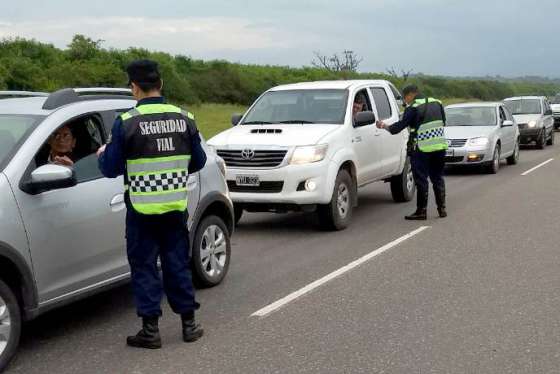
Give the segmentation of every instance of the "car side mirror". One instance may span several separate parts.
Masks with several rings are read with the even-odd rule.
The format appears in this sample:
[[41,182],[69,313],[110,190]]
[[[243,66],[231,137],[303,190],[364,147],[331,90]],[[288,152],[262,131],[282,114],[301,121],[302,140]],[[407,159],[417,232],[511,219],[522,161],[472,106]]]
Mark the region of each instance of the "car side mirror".
[[50,190],[64,188],[72,187],[76,185],[77,181],[74,170],[68,167],[54,164],[47,164],[35,169],[31,174],[30,181],[26,183],[26,189],[33,193],[38,193]]
[[552,115],[553,113],[551,109],[549,111],[548,109],[545,113],[545,115]]
[[356,127],[360,127],[370,125],[376,122],[376,118],[374,113],[371,111],[358,112],[355,118],[354,125]]
[[243,117],[243,114],[233,114],[231,118],[231,122],[232,126],[237,126],[240,122]]
[[501,127],[512,127],[514,124],[514,122],[510,120],[506,120],[502,123]]

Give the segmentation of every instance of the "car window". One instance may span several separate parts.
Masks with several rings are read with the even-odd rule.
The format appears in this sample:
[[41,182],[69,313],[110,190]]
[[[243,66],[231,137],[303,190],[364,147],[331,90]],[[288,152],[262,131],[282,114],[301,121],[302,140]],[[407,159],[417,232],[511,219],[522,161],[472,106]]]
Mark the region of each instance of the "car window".
[[503,106],[501,107],[504,112],[506,116],[506,119],[510,121],[514,121],[514,119],[511,113],[508,109],[507,107]]
[[392,117],[392,111],[389,99],[386,92],[384,88],[378,87],[372,87],[371,90],[373,97],[378,113],[380,120],[384,120],[388,119]]
[[503,107],[500,106],[499,109],[500,114],[500,118],[501,122],[503,122],[507,120],[507,117],[503,108]]
[[49,163],[59,164],[71,167],[74,169],[78,183],[103,177],[97,165],[96,151],[105,142],[105,138],[103,130],[103,122],[100,115],[95,114],[75,118],[63,124],[52,133],[36,155],[35,160],[36,165],[39,166]]

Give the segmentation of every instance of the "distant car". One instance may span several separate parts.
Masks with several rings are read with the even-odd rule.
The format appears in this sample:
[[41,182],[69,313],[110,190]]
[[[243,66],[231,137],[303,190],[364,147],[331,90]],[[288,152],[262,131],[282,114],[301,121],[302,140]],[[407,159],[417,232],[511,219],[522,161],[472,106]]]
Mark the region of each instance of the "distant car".
[[519,159],[520,133],[517,125],[512,115],[502,103],[471,103],[469,104],[459,104],[447,106],[445,110],[447,121],[445,129],[445,135],[449,146],[446,157],[446,163],[450,165],[481,165],[490,173],[494,174],[498,172],[501,160],[506,159],[509,164],[516,164]]
[[544,149],[546,145],[554,145],[554,122],[550,105],[546,97],[538,96],[526,96],[524,97],[516,97],[505,99],[504,104],[513,115],[519,127],[521,135],[521,144],[526,145],[535,143],[539,149]]
[[550,101],[550,105],[552,110],[554,121],[554,125],[555,129],[559,129],[560,127],[560,94],[555,95],[557,96],[552,97]]
[[[137,105],[129,90],[109,89],[65,89],[48,95],[16,92],[2,94],[7,98],[0,100],[0,372],[5,367],[17,349],[22,321],[32,319],[44,312],[128,280],[130,273],[125,251],[125,208],[123,178],[109,179],[103,177],[98,168],[95,151],[106,142],[115,117]],[[193,275],[200,286],[212,286],[221,282],[228,270],[231,249],[230,236],[233,230],[233,204],[229,198],[225,177],[225,163],[218,157],[209,153],[207,165],[199,172],[189,176],[187,187],[190,218],[187,224],[191,232]],[[49,140],[60,126],[69,126],[77,144],[72,153],[74,164],[72,168],[51,163]]]

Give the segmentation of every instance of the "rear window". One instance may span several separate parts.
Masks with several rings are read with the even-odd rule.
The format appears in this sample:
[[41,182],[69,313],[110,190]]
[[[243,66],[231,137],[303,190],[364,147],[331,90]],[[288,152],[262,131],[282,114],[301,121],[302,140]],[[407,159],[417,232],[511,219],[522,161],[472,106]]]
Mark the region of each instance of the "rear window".
[[0,170],[2,170],[9,161],[18,148],[33,129],[43,120],[44,116],[20,115],[8,115],[0,114]]

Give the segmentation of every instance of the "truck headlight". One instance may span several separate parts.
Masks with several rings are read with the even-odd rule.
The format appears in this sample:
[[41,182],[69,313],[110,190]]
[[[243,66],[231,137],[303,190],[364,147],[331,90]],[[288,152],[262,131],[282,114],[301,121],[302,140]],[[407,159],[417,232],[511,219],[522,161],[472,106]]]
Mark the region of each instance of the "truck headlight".
[[478,138],[473,138],[469,140],[468,144],[471,146],[484,146],[488,144],[489,143],[489,139],[486,137],[476,137]]
[[292,155],[290,160],[290,164],[294,165],[298,165],[312,163],[321,161],[325,158],[327,151],[329,145],[324,145],[308,146],[296,147]]
[[216,156],[217,165],[220,171],[225,178],[226,175],[226,164],[224,160],[219,156]]
[[533,120],[528,122],[528,127],[531,128],[532,128],[536,127],[537,123],[537,121]]

